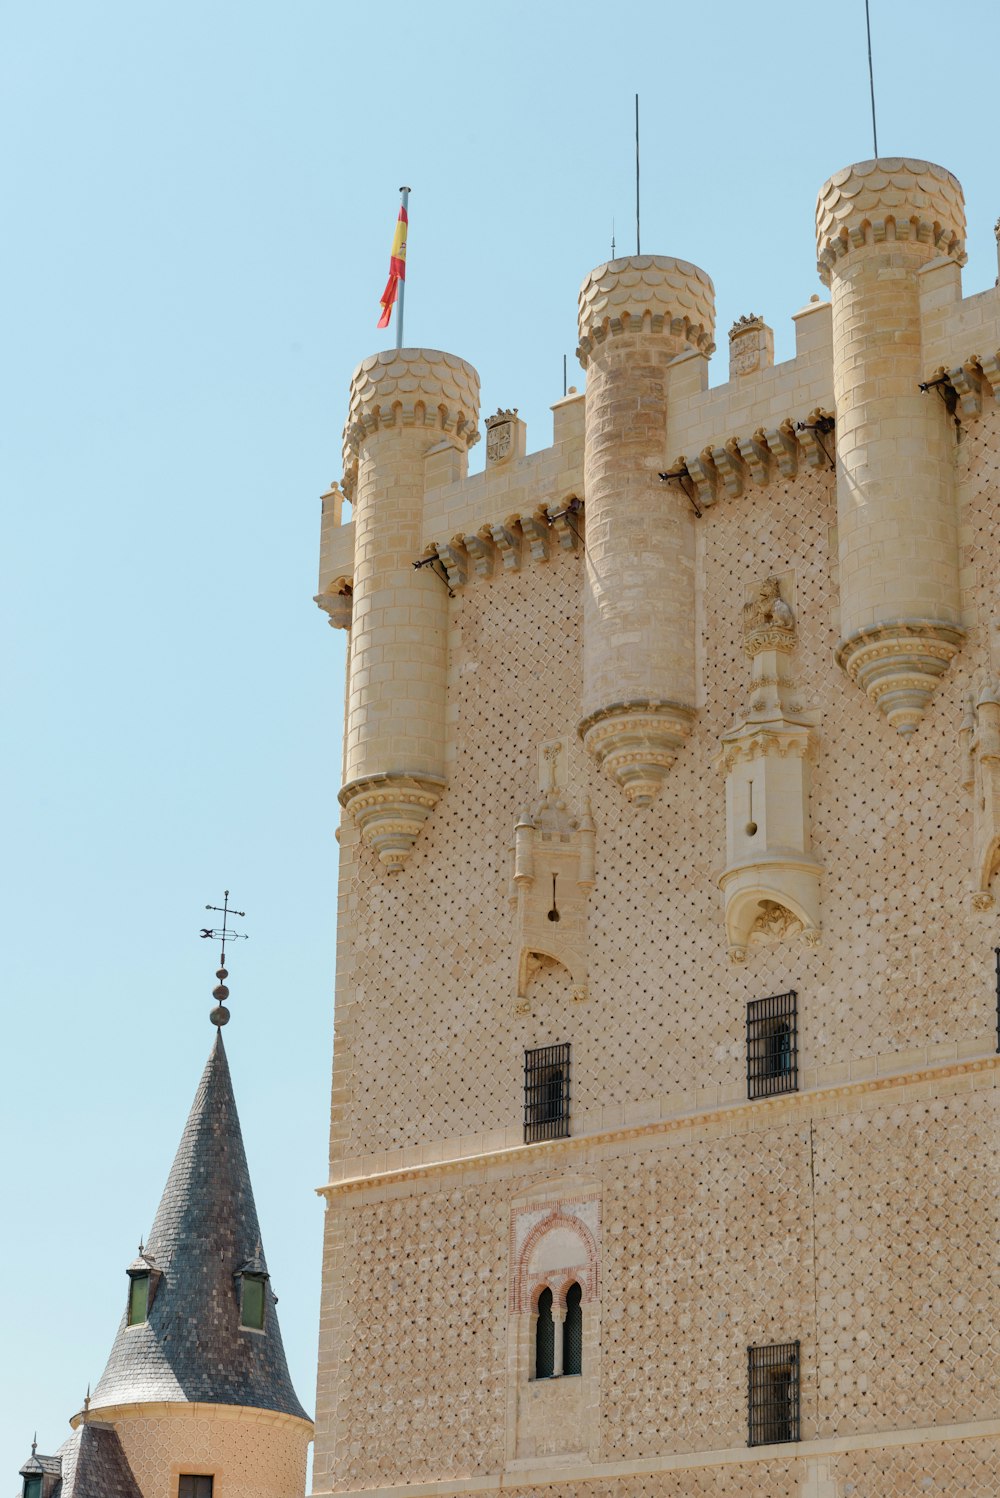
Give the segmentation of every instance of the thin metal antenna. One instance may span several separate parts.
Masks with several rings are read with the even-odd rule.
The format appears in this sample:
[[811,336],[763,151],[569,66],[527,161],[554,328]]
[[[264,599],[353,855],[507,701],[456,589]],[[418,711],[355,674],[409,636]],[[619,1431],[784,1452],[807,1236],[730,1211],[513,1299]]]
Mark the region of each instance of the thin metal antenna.
[[636,171],[635,175],[636,191],[636,255],[641,254],[640,241],[640,167],[639,144],[639,96],[636,92],[635,99],[635,151]]
[[563,359],[563,396],[567,396],[567,356],[564,352]]
[[615,223],[615,221],[613,217],[612,224],[611,247],[611,258],[613,261],[616,257]]
[[870,85],[872,123],[874,156],[878,160],[878,152],[876,118],[871,37],[870,21],[869,0],[865,0],[865,9],[867,40],[868,62]]

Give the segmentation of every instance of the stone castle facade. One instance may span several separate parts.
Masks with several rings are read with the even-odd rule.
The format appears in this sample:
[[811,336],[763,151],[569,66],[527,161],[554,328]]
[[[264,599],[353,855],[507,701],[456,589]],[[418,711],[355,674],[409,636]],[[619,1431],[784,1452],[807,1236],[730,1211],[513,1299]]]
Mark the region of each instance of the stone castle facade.
[[763,319],[747,316],[730,331],[730,380],[708,388],[714,314],[711,279],[689,263],[655,255],[616,260],[590,273],[579,295],[579,336],[587,389],[555,404],[553,446],[530,454],[516,410],[488,418],[486,470],[470,477],[466,454],[479,435],[478,376],[460,357],[416,348],[365,359],[352,381],[342,480],[324,498],[319,604],[350,636],[343,779],[334,1076],[314,1474],[314,1492],[623,1498],[752,1493],[782,1498],[1000,1493],[996,893],[1000,845],[1000,291],[962,298],[964,203],[955,177],[928,162],[892,158],[850,166],[822,187],[816,212],[819,277],[830,293],[796,313],[796,357],[777,366]]

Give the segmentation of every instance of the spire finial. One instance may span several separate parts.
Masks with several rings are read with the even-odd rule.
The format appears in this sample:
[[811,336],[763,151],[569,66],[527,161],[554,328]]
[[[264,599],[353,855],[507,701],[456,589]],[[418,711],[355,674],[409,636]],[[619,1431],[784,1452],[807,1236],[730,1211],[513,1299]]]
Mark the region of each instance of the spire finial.
[[85,1421],[89,1412],[91,1397],[91,1387],[89,1381],[83,1403],[83,1416]]
[[33,1458],[36,1454],[37,1446],[37,1431],[35,1431],[33,1437],[31,1445],[31,1454]]
[[229,889],[224,892],[224,907],[206,905],[205,909],[224,914],[222,929],[202,928],[200,934],[202,938],[219,940],[221,944],[220,965],[216,973],[219,982],[213,990],[213,996],[216,1000],[216,1005],[210,1013],[211,1022],[220,1028],[228,1022],[231,1015],[224,1002],[229,996],[229,990],[224,981],[229,975],[225,966],[225,952],[227,940],[248,939],[247,934],[234,932],[228,925],[229,915],[245,919],[245,912],[228,907]]

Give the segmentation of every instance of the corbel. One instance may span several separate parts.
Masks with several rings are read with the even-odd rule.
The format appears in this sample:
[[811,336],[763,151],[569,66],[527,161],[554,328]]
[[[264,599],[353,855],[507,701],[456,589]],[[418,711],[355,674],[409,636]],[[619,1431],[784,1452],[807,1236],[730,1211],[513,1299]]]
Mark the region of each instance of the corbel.
[[503,569],[509,571],[518,570],[520,563],[520,547],[518,539],[507,524],[495,523],[489,526],[490,533],[502,559]]
[[476,576],[482,578],[490,578],[493,574],[496,549],[486,530],[473,534],[466,534],[463,539],[466,550],[471,559]]
[[994,397],[1000,399],[1000,350],[996,353],[985,358],[973,357],[973,361],[980,370]]
[[733,498],[740,498],[744,491],[746,470],[735,439],[731,439],[724,446],[713,448],[712,455],[716,470],[720,477],[726,494]]
[[776,428],[767,430],[765,436],[768,448],[776,462],[783,477],[791,479],[797,476],[800,449],[791,420],[787,419]]
[[983,396],[983,373],[974,359],[949,371],[949,378],[952,386],[956,392],[960,416],[971,419],[981,416]]
[[763,429],[758,428],[750,437],[738,440],[739,451],[752,480],[757,486],[765,487],[770,481],[771,456]]
[[548,520],[543,511],[542,516],[532,514],[519,516],[522,534],[528,542],[531,558],[539,562],[547,562],[549,558]]
[[718,476],[715,466],[711,448],[706,447],[699,456],[691,460],[688,464],[689,473],[697,495],[698,503],[704,508],[710,508],[716,501]]
[[452,589],[464,586],[468,580],[467,561],[462,536],[455,536],[450,543],[438,543],[437,553],[445,568],[449,585]]
[[835,469],[835,458],[827,443],[827,439],[835,428],[835,418],[818,407],[810,415],[807,421],[796,423],[796,429],[807,463],[810,467]]
[[572,498],[560,508],[550,507],[545,510],[545,517],[549,526],[554,530],[559,546],[565,550],[574,550],[581,537],[574,520],[582,508],[582,502],[576,498]]

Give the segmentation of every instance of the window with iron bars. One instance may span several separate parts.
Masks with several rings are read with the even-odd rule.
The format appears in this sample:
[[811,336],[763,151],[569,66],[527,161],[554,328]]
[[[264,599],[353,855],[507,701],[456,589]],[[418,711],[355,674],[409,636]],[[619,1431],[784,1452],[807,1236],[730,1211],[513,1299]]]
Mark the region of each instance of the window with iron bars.
[[748,1446],[754,1446],[786,1442],[799,1442],[800,1435],[800,1342],[748,1347]]
[[525,1051],[524,1118],[524,1139],[526,1143],[569,1136],[570,1088],[570,1043],[537,1048]]
[[748,1097],[752,1099],[798,1090],[797,1024],[796,990],[750,1002],[747,1007],[747,1075]]

